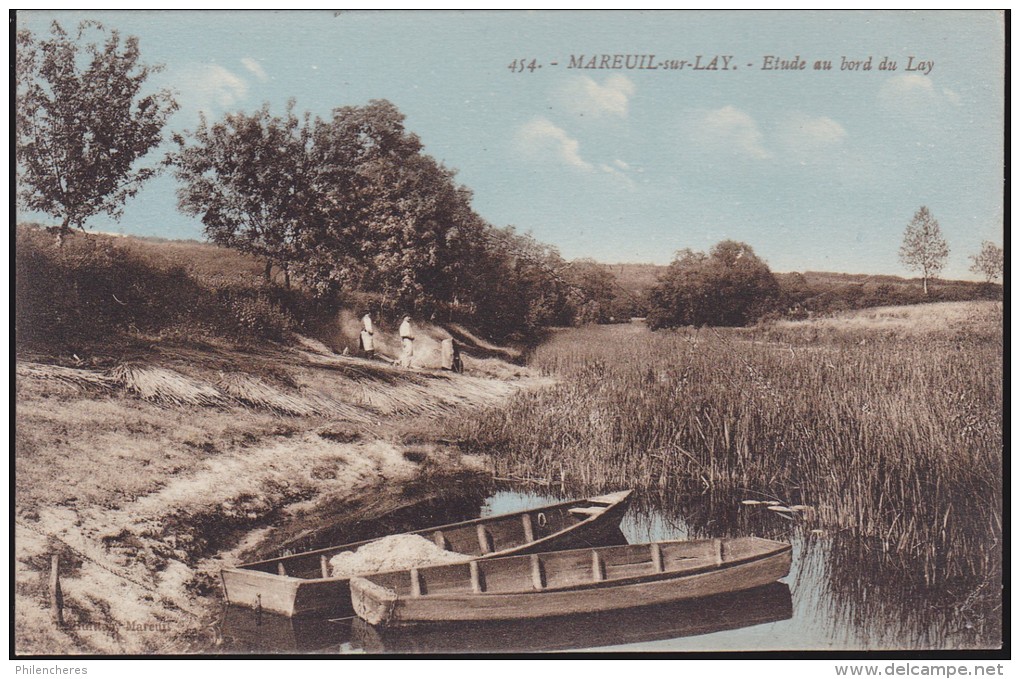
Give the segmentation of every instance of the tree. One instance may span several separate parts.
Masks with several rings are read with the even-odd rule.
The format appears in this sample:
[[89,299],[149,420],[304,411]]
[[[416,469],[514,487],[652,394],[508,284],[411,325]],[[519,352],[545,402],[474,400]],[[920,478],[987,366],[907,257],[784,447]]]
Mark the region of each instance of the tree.
[[458,302],[465,293],[464,264],[470,253],[471,243],[480,240],[481,222],[470,206],[471,193],[454,182],[455,173],[422,151],[420,139],[403,127],[404,116],[391,102],[376,99],[365,106],[336,108],[328,121],[316,120],[312,149],[312,191],[315,213],[302,233],[300,243],[306,280],[323,294],[342,288],[378,290],[387,305],[416,313],[435,313],[442,306]]
[[264,260],[267,281],[275,263],[288,274],[299,258],[297,251],[298,232],[311,209],[310,175],[313,168],[309,160],[311,127],[307,114],[303,121],[295,115],[290,101],[285,117],[271,115],[267,104],[254,113],[227,114],[222,121],[210,126],[203,116],[195,132],[173,135],[178,149],[167,158],[181,184],[177,192],[179,209],[188,215],[200,217],[207,235],[213,242],[246,252]]
[[976,255],[971,255],[972,265],[969,271],[984,275],[987,283],[991,283],[995,281],[1003,274],[1004,268],[1004,249],[989,241],[984,241],[980,252]]
[[748,244],[732,241],[723,241],[713,247],[708,255],[688,249],[680,251],[649,293],[649,310],[648,321],[653,329],[690,325],[744,326],[757,320],[777,305],[781,297],[779,283],[765,262],[759,258]]
[[596,323],[606,323],[615,318],[630,318],[630,305],[629,300],[622,299],[619,293],[621,289],[609,267],[590,259],[581,258],[572,261],[563,269],[563,276],[570,288],[568,295],[569,303],[568,311],[572,317],[566,321],[576,325],[582,325]]
[[520,234],[511,226],[499,229],[486,226],[482,233],[482,242],[473,248],[467,262],[467,275],[470,282],[472,320],[480,329],[497,339],[526,337],[540,327],[563,322],[563,312],[568,303],[569,286],[562,275],[565,263],[557,250],[536,240],[529,234]]
[[337,107],[328,120],[316,119],[312,138],[310,186],[314,199],[309,226],[301,235],[302,267],[309,285],[320,295],[332,294],[343,288],[363,290],[373,286],[369,254],[378,238],[372,218],[383,187],[379,186],[386,169],[420,152],[422,143],[413,135],[406,133],[403,127],[403,116],[390,102],[374,101],[366,106]]
[[949,249],[938,223],[926,206],[922,206],[915,214],[905,231],[899,254],[901,260],[909,269],[922,272],[924,294],[928,295],[928,280],[942,270],[949,253]]
[[353,290],[380,292],[386,306],[416,313],[433,313],[457,299],[462,287],[466,245],[480,231],[479,220],[470,207],[470,192],[454,183],[454,173],[423,152],[419,138],[403,128],[404,117],[393,104],[380,99],[365,106],[337,108],[328,120],[295,115],[293,101],[283,117],[271,115],[267,104],[259,112],[230,114],[211,126],[203,119],[196,131],[174,137],[179,149],[168,158],[182,184],[178,192],[180,210],[202,218],[208,236],[215,242],[253,254],[266,262],[267,279],[273,264],[300,276],[303,284],[322,299]]
[[[73,39],[54,21],[49,39],[38,39],[27,29],[17,32],[16,105],[16,136],[18,195],[28,209],[40,211],[61,220],[58,238],[75,227],[84,229],[87,219],[102,212],[119,219],[126,200],[136,194],[142,183],[158,172],[155,167],[136,167],[136,162],[161,142],[161,132],[167,120],[178,107],[169,89],[143,95],[142,89],[149,76],[162,68],[141,64],[137,37],[128,37],[122,42],[118,31],[108,32],[98,22],[82,21]],[[103,43],[81,43],[92,30],[105,37]]]

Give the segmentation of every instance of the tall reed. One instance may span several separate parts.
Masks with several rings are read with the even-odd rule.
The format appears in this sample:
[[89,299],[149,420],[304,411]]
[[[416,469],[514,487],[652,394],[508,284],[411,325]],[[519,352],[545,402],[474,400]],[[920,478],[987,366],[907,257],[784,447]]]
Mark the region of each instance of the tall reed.
[[518,394],[508,407],[455,423],[460,435],[495,458],[497,476],[541,478],[583,488],[678,488],[691,484],[810,505],[818,525],[850,532],[878,546],[886,561],[914,570],[927,583],[988,576],[1000,570],[1002,525],[1002,327],[984,326],[982,332],[925,332],[815,331],[809,326],[763,331],[694,329],[654,333],[634,325],[563,330],[533,353],[530,364],[560,378],[555,388]]

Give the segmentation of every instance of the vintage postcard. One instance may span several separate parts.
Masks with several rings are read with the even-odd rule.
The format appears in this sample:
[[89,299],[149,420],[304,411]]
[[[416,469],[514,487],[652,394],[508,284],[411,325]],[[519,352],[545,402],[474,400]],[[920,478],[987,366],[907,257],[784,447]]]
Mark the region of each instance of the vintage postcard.
[[[828,652],[833,657],[892,650],[938,661],[946,650],[984,669],[1004,656],[1003,393],[1006,11],[12,11],[16,85],[15,386],[11,654],[21,673],[38,673],[43,658],[350,655],[715,654]],[[882,673],[912,673],[894,657]]]

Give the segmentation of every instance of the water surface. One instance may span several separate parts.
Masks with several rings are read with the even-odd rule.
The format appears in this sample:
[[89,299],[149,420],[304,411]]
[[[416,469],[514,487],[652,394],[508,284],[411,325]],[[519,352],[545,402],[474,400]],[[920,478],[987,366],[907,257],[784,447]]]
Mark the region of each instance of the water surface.
[[[522,622],[449,625],[384,631],[355,618],[336,621],[288,620],[232,608],[226,611],[222,627],[225,651],[235,653],[519,653],[555,651],[616,652],[698,652],[818,650],[918,650],[995,648],[1001,638],[1000,618],[978,587],[969,595],[965,590],[972,583],[960,583],[958,589],[919,587],[907,564],[888,565],[872,546],[812,528],[810,522],[767,509],[767,505],[744,505],[739,497],[708,494],[638,494],[621,524],[622,537],[631,543],[709,537],[752,535],[790,541],[794,548],[791,574],[777,583],[746,592],[645,609]],[[489,494],[477,511],[483,517],[561,501],[561,496],[525,490],[498,490]],[[449,493],[450,505],[458,503],[458,492]]]

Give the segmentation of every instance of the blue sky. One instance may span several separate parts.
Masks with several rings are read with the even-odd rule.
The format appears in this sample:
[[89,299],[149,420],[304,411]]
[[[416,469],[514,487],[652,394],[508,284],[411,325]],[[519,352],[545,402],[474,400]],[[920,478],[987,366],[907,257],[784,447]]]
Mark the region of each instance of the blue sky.
[[[951,251],[943,276],[970,279],[969,258],[986,239],[1003,244],[1002,208],[1004,28],[995,12],[344,12],[67,12],[19,11],[19,27],[45,33],[54,18],[68,28],[87,17],[139,37],[144,60],[166,65],[153,83],[177,89],[182,108],[169,124],[176,130],[194,128],[200,110],[215,119],[228,110],[254,110],[267,101],[276,113],[293,97],[299,108],[325,117],[332,108],[387,98],[407,115],[406,127],[420,136],[428,152],[458,171],[458,180],[474,191],[474,209],[496,226],[513,225],[558,248],[566,258],[592,257],[601,261],[668,263],[678,248],[706,249],[727,237],[748,242],[777,271],[817,270],[908,275],[897,256],[903,231],[918,207],[926,204],[939,221]],[[202,238],[201,224],[176,211],[175,180],[169,174],[151,182],[129,205],[120,223],[95,217],[93,229],[173,238]],[[655,55],[655,62],[731,56],[728,71],[569,69],[569,60],[583,55]],[[805,70],[762,70],[766,56],[807,61]],[[871,71],[841,71],[841,61],[870,58]],[[522,57],[543,67],[514,73],[507,66]],[[883,56],[897,62],[897,71],[879,71]],[[815,60],[831,60],[832,71],[814,71]],[[934,64],[906,72],[909,58]]]

